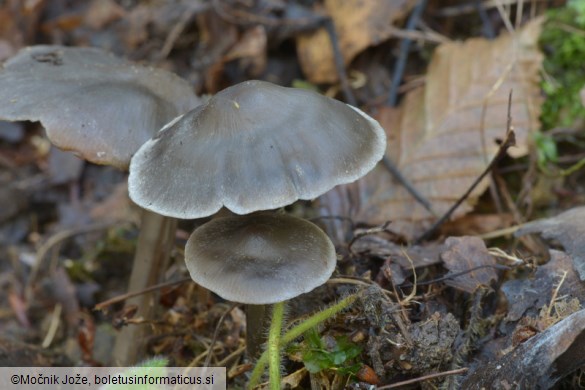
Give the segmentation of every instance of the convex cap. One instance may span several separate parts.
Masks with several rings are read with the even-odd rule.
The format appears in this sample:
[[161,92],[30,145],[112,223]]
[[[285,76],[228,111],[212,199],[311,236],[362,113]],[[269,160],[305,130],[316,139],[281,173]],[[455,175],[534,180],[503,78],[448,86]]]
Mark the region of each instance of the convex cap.
[[382,158],[385,150],[386,138],[384,131],[376,121],[358,109],[307,90],[281,87],[264,81],[248,81],[223,90],[208,101],[167,126],[138,150],[131,163],[129,182],[130,197],[139,205],[160,214],[185,219],[200,218],[214,214],[223,206],[237,214],[245,214],[260,210],[275,209],[292,203],[299,199],[314,199],[337,185],[352,182],[364,175]]
[[335,269],[336,257],[334,246],[324,232],[314,224],[301,219],[285,215],[262,213],[257,215],[240,216],[217,218],[197,228],[188,240],[185,251],[186,264],[192,278],[195,282],[212,291],[227,300],[249,304],[270,304],[287,300],[309,291],[325,283]]
[[22,120],[41,121],[51,142],[62,149],[74,151],[84,159],[100,164],[113,165],[123,169],[127,169],[131,157],[141,145],[149,139],[166,123],[177,116],[188,111],[200,103],[187,82],[170,72],[141,66],[125,61],[99,49],[41,45],[24,48],[0,67],[0,119],[12,121]]

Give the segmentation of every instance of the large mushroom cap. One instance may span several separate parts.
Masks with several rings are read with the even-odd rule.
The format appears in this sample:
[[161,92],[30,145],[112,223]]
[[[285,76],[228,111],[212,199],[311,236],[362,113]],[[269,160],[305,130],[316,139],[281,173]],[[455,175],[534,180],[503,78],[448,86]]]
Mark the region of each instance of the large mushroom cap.
[[195,282],[216,293],[227,300],[249,304],[269,304],[286,300],[310,291],[326,282],[335,268],[336,258],[334,246],[324,232],[315,225],[307,221],[290,216],[274,214],[253,215],[217,218],[196,229],[187,242],[185,253],[186,264],[192,278]]
[[21,120],[40,121],[45,128],[50,141],[62,149],[74,151],[83,158],[95,163],[113,165],[123,169],[127,168],[131,157],[141,145],[149,139],[166,123],[175,117],[188,111],[200,103],[186,81],[169,72],[136,65],[94,48],[79,48],[56,46],[33,46],[22,50],[15,56],[4,63],[0,71],[0,119],[12,121]]
[[137,204],[160,214],[187,219],[212,215],[223,206],[238,214],[245,214],[260,210],[274,209],[290,204],[299,199],[314,199],[337,185],[354,181],[372,169],[383,156],[386,142],[385,133],[377,122],[356,108],[307,90],[281,87],[264,81],[248,81],[223,90],[213,97],[205,104],[191,111],[159,133],[140,148],[131,161],[129,184],[130,195]]

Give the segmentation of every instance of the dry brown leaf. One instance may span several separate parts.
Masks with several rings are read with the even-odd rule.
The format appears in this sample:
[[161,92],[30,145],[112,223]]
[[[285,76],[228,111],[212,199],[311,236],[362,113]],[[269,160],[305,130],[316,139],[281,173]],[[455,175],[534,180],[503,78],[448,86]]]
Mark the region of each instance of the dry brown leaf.
[[239,40],[225,55],[222,60],[225,61],[231,61],[237,59],[242,59],[242,65],[249,68],[251,75],[258,76],[265,70],[267,59],[267,34],[264,26],[258,25],[247,30],[243,33]]
[[[393,1],[381,0],[325,0],[326,11],[333,21],[335,25],[339,40],[340,48],[346,64],[350,63],[356,55],[368,47],[382,43],[392,35],[392,22],[402,18],[407,14],[414,4],[413,0],[397,0]],[[308,80],[313,83],[332,83],[338,80],[334,64],[332,47],[326,30],[322,28],[312,33],[302,34],[297,38],[297,49],[300,63],[304,73]]]
[[450,271],[447,276],[468,271],[462,275],[448,279],[444,282],[450,286],[468,293],[473,293],[479,286],[489,286],[498,279],[497,274],[492,266],[496,266],[496,261],[488,251],[484,243],[481,239],[476,237],[465,236],[463,237],[451,237],[446,240],[448,250],[440,254],[446,268]]
[[446,236],[460,236],[467,235],[472,236],[485,234],[509,227],[514,224],[513,216],[509,213],[479,214],[474,213],[459,218],[455,221],[451,221],[444,224],[441,228],[441,235]]
[[113,0],[92,0],[84,16],[84,20],[85,24],[94,29],[103,29],[106,25],[125,16],[126,12],[124,8],[119,5]]
[[[517,147],[509,149],[509,154],[516,158],[527,153],[530,133],[538,128],[541,97],[538,83],[542,54],[538,51],[537,42],[541,28],[541,20],[536,20],[527,24],[513,36],[505,34],[493,41],[477,38],[461,43],[446,43],[437,48],[428,70],[426,87],[413,90],[406,95],[400,113],[390,111],[379,118],[389,137],[387,153],[396,163],[402,173],[432,205],[436,215],[442,215],[465,192],[486,167],[499,148],[496,141],[505,137],[509,92],[513,90],[511,117],[516,135]],[[363,179],[351,185],[339,187],[322,197],[322,206],[330,215],[351,216],[355,221],[377,225],[392,220],[390,229],[409,238],[416,237],[429,226],[434,217],[424,208],[401,186],[394,182],[387,170],[380,165]],[[459,217],[470,211],[490,182],[484,180],[455,212],[452,219]]]
[[557,240],[564,246],[566,250],[573,258],[573,265],[578,274],[581,281],[585,281],[585,205],[568,210],[552,218],[535,221],[526,224],[516,232],[517,237],[530,233],[541,233],[544,238]]

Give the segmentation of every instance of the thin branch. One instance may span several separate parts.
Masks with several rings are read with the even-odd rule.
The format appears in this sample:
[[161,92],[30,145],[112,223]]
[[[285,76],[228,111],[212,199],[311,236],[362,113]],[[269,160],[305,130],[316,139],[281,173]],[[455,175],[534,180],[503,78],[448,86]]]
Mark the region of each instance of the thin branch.
[[455,210],[467,199],[470,194],[479,184],[492,170],[496,163],[506,155],[507,151],[510,147],[515,145],[515,135],[511,123],[511,112],[512,92],[510,92],[508,104],[508,108],[507,129],[505,137],[496,154],[484,171],[473,183],[469,188],[455,203],[449,210],[426,231],[423,235],[416,239],[414,243],[418,244],[432,236],[439,227],[448,220]]
[[458,369],[442,372],[431,374],[426,375],[421,377],[399,382],[392,384],[383,386],[376,388],[379,390],[391,389],[400,387],[433,379],[446,376],[462,374],[469,370],[467,367]]
[[[394,71],[390,88],[389,96],[387,101],[390,106],[396,106],[397,102],[398,89],[402,80],[412,40],[409,38],[403,38],[400,44],[400,53],[395,65]],[[416,5],[407,22],[406,31],[414,30],[419,21],[423,11],[425,8],[427,0],[419,0],[418,4]]]
[[151,292],[164,288],[191,281],[193,280],[190,278],[186,278],[171,282],[161,283],[147,288],[139,291],[131,292],[114,297],[105,301],[99,303],[94,306],[93,310],[102,310],[113,304],[126,300],[130,298]]
[[330,17],[324,20],[323,24],[329,36],[333,52],[335,65],[345,99],[347,103],[353,106],[357,106],[357,101],[353,93],[348,79],[344,61],[341,51],[338,38],[333,20]]

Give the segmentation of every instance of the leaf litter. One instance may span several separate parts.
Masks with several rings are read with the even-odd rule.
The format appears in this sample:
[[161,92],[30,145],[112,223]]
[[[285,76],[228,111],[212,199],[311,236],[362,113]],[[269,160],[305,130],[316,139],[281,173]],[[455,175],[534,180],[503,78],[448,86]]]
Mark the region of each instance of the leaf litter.
[[[577,273],[582,262],[583,226],[579,208],[523,226],[518,234],[541,232],[543,237],[558,241],[566,252],[548,249],[549,258],[541,258],[509,235],[487,241],[474,235],[508,227],[514,221],[513,210],[499,210],[484,196],[489,180],[482,182],[434,241],[410,244],[467,189],[491,160],[505,134],[509,90],[513,90],[511,113],[518,146],[509,150],[510,158],[497,166],[514,195],[520,190],[515,172],[523,172],[531,161],[531,134],[538,129],[541,94],[538,75],[542,57],[536,45],[542,24],[538,19],[527,23],[513,35],[503,32],[493,42],[479,37],[438,45],[420,83],[426,60],[415,59],[409,74],[400,108],[381,107],[379,92],[387,90],[392,58],[402,36],[418,37],[412,54],[426,51],[430,42],[447,41],[446,36],[458,36],[456,15],[441,19],[426,11],[418,31],[397,30],[416,4],[412,2],[351,1],[297,2],[243,2],[218,0],[212,2],[134,3],[111,0],[60,4],[41,1],[0,7],[0,53],[2,61],[41,36],[45,42],[104,47],[125,57],[174,71],[191,81],[194,91],[212,93],[241,80],[258,77],[286,85],[303,78],[309,87],[334,93],[343,89],[331,42],[319,23],[330,16],[336,28],[340,53],[359,104],[373,109],[389,135],[388,155],[433,207],[434,215],[415,202],[381,166],[364,180],[336,189],[315,203],[308,202],[293,206],[290,211],[307,216],[339,217],[333,230],[329,218],[318,218],[336,241],[339,257],[338,272],[328,285],[294,301],[288,315],[291,325],[355,290],[367,288],[358,302],[320,327],[313,341],[322,351],[312,356],[287,350],[285,383],[294,388],[364,388],[369,385],[392,386],[402,383],[470,388],[549,387],[566,377],[578,381],[582,360],[584,286]],[[186,282],[181,247],[196,223],[182,222],[166,279],[169,284],[157,288],[156,317],[143,318],[117,299],[124,294],[136,237],[136,212],[126,196],[124,174],[71,159],[60,159],[43,146],[44,134],[38,125],[21,124],[0,138],[0,193],[3,206],[0,212],[0,258],[0,287],[0,360],[3,365],[42,365],[111,364],[112,335],[121,327],[149,326],[147,356],[164,355],[178,366],[209,364],[227,366],[230,387],[243,387],[253,365],[245,356],[245,313]],[[573,206],[584,203],[577,170],[560,187],[569,190],[547,198]],[[38,249],[47,255],[36,271],[34,252]],[[99,311],[90,311],[99,301],[116,300]],[[307,369],[315,361],[327,363],[317,373]],[[306,340],[299,339],[300,351],[311,349]],[[67,226],[67,235],[53,236]],[[435,3],[429,9],[441,14]]]
[[[440,45],[435,52],[426,75],[426,86],[407,93],[398,113],[378,117],[390,119],[382,122],[389,139],[387,153],[396,163],[401,172],[431,204],[436,216],[444,213],[466,190],[487,165],[498,148],[497,141],[505,138],[508,97],[513,90],[512,115],[517,147],[509,149],[511,156],[520,157],[527,153],[530,136],[538,127],[539,106],[541,99],[538,78],[542,55],[536,47],[542,21],[536,19],[525,26],[513,36],[503,35],[494,41],[478,38],[468,40],[464,43],[448,43]],[[373,225],[380,224],[392,220],[392,230],[412,240],[423,232],[435,217],[412,198],[405,189],[394,181],[384,167],[380,166],[357,183],[338,187],[321,198],[321,207],[332,215],[349,215],[356,221],[366,221]],[[455,212],[453,218],[459,217],[471,211],[481,195],[488,187],[490,181],[484,180]]]

